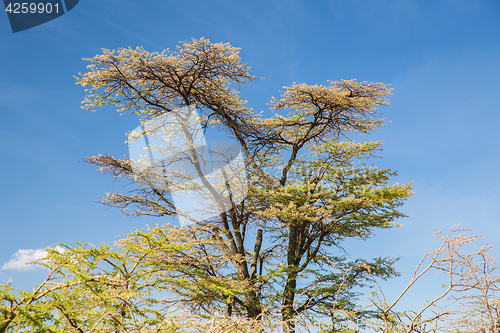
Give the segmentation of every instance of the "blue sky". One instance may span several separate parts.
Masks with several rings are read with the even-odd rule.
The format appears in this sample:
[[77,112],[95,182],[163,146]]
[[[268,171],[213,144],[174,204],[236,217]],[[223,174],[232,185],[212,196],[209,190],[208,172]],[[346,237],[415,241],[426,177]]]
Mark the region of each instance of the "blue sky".
[[[82,0],[72,11],[49,23],[15,34],[11,32],[6,13],[0,15],[0,154],[1,164],[0,267],[21,249],[42,249],[60,242],[74,244],[75,240],[96,244],[111,242],[120,234],[166,221],[158,218],[125,219],[119,210],[110,210],[95,201],[106,192],[119,191],[121,187],[112,177],[100,174],[91,165],[78,161],[88,155],[106,154],[121,156],[128,154],[125,133],[137,127],[137,118],[119,116],[112,107],[92,113],[79,108],[86,92],[72,77],[85,70],[86,62],[81,59],[100,53],[101,48],[111,49],[141,46],[150,51],[173,49],[182,41],[203,37],[215,42],[228,42],[241,49],[240,56],[252,69],[252,74],[266,79],[252,82],[242,89],[242,95],[256,111],[267,109],[266,102],[284,86],[294,83],[327,84],[327,80],[353,79],[392,84],[391,106],[380,109],[391,123],[363,139],[384,140],[384,159],[374,161],[379,167],[390,167],[400,172],[395,181],[402,183],[414,182],[415,195],[408,200],[403,210],[411,217],[401,220],[404,228],[380,232],[372,240],[348,242],[345,249],[354,255],[365,256],[382,255],[403,256],[397,268],[404,272],[412,268],[423,254],[434,249],[438,243],[429,235],[440,229],[447,230],[458,222],[484,235],[490,244],[500,244],[499,207],[500,117],[500,2],[493,0],[456,0],[260,1],[177,1]],[[43,272],[2,269],[0,273],[0,282],[12,278],[14,286],[29,287],[43,277]],[[392,282],[391,289],[405,282],[408,276]]]

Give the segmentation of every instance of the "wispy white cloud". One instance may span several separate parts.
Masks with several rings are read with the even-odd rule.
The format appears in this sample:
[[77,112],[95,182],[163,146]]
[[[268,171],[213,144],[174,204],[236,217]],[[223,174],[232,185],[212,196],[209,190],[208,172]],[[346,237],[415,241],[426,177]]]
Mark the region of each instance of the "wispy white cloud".
[[[20,271],[24,271],[36,269],[42,267],[32,264],[27,264],[30,262],[41,259],[45,258],[48,254],[46,249],[20,249],[13,255],[9,261],[3,264],[2,270],[8,270],[8,269]],[[65,250],[61,247],[56,245],[55,249],[61,253]]]

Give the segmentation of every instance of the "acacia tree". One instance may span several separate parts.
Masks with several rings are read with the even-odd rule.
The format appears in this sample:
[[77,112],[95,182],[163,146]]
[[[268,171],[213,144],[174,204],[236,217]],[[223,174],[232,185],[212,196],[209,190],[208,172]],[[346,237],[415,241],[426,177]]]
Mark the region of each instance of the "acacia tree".
[[[75,247],[63,246],[57,251],[49,248],[49,255],[38,262],[50,269],[47,279],[31,291],[15,291],[8,284],[0,287],[0,332],[115,332],[169,333],[178,332],[245,333],[262,331],[275,332],[282,323],[269,313],[265,318],[250,320],[240,316],[202,316],[194,314],[202,307],[205,313],[217,314],[221,309],[213,299],[242,293],[245,285],[234,279],[231,289],[223,274],[210,275],[203,271],[210,267],[213,273],[222,271],[228,266],[222,253],[206,254],[207,247],[218,247],[199,235],[204,231],[197,228],[181,228],[165,225],[134,232],[117,242],[118,251],[104,245],[97,247],[85,244]],[[341,330],[337,326],[334,331],[358,332],[364,325],[381,332],[498,332],[498,286],[499,278],[496,257],[491,251],[492,246],[471,246],[483,237],[458,233],[471,229],[459,229],[455,226],[445,235],[441,232],[434,233],[442,242],[436,250],[425,255],[416,267],[411,280],[398,297],[389,303],[382,290],[373,293],[372,301],[380,316],[373,318],[359,318],[359,311],[339,306],[328,309],[333,323],[317,322],[314,326],[322,332],[331,332],[340,319],[353,328]],[[399,302],[420,279],[431,271],[442,273],[447,276],[442,292],[426,302],[421,309],[394,310]],[[344,266],[326,259],[337,271],[339,282],[334,294],[337,299],[343,298],[353,273],[363,266],[372,275],[370,266],[362,262]],[[182,313],[172,314],[172,305],[178,305]],[[174,291],[162,299],[157,291]],[[312,325],[305,323],[307,333]]]
[[[97,106],[114,105],[121,112],[139,115],[146,119],[171,112],[182,106],[195,106],[203,118],[205,127],[211,125],[225,131],[238,142],[245,156],[250,193],[245,200],[213,219],[197,222],[197,228],[203,228],[205,235],[215,241],[231,265],[227,274],[246,286],[241,294],[233,295],[227,299],[228,313],[235,309],[250,318],[260,318],[266,309],[281,303],[282,319],[288,332],[294,332],[296,315],[327,314],[329,307],[354,307],[354,295],[346,293],[344,298],[333,297],[339,285],[339,275],[330,270],[332,262],[345,266],[342,256],[334,255],[344,238],[369,238],[375,229],[395,227],[394,219],[404,215],[397,209],[411,193],[410,185],[388,184],[395,171],[365,165],[360,159],[371,157],[381,146],[381,142],[355,142],[347,135],[368,132],[384,125],[376,109],[376,105],[387,105],[390,91],[383,83],[361,83],[354,80],[333,82],[326,86],[295,84],[284,88],[281,98],[271,100],[274,115],[265,118],[253,111],[238,95],[239,87],[254,79],[245,63],[241,63],[237,49],[228,44],[214,44],[203,38],[184,43],[174,52],[151,53],[141,48],[105,52],[90,59],[89,72],[77,76],[77,83],[89,87],[83,108],[94,111]],[[155,188],[142,188],[128,194],[109,193],[103,200],[104,204],[122,209],[128,214],[160,216],[175,214],[175,208],[165,191]],[[357,286],[369,280],[373,274],[386,278],[395,274],[391,258],[377,258],[351,273],[348,285]],[[106,154],[85,159],[116,176],[133,177],[128,158],[117,159]]]
[[[114,105],[123,114],[140,116],[145,120],[174,112],[182,107],[196,108],[205,126],[215,126],[236,140],[244,153],[247,176],[248,196],[240,202],[230,193],[231,207],[214,218],[199,220],[183,228],[154,228],[145,233],[133,233],[123,240],[127,255],[108,254],[122,263],[104,275],[112,277],[118,267],[128,267],[135,262],[128,257],[131,253],[147,274],[142,277],[156,281],[146,285],[171,292],[161,304],[175,305],[196,315],[209,316],[224,311],[227,317],[241,317],[256,322],[270,319],[279,310],[284,332],[294,332],[299,322],[315,321],[324,316],[329,317],[335,308],[359,317],[376,315],[369,311],[356,311],[356,288],[369,283],[376,277],[387,278],[395,275],[392,258],[359,259],[349,262],[342,253],[342,241],[348,238],[368,239],[377,229],[394,227],[396,218],[404,216],[398,209],[411,193],[411,185],[388,184],[396,172],[365,164],[363,160],[372,157],[381,147],[381,142],[356,142],[348,136],[369,132],[384,125],[376,107],[388,104],[389,89],[382,83],[358,82],[354,80],[330,81],[327,86],[296,84],[284,88],[281,97],[271,99],[272,115],[268,117],[249,108],[238,94],[240,87],[255,78],[241,60],[236,47],[201,39],[183,43],[175,52],[150,53],[142,48],[108,51],[89,59],[89,71],[76,77],[77,83],[87,88],[88,93],[83,103],[84,108],[93,111],[99,106]],[[129,193],[109,193],[101,201],[106,205],[119,208],[128,216],[147,215],[161,217],[179,213],[166,188],[138,186]],[[92,317],[96,324],[110,323],[117,331],[129,327],[119,321],[129,319],[142,301],[134,308],[121,293]],[[100,167],[99,171],[134,181],[133,160],[100,154],[88,157],[86,161]],[[82,325],[84,312],[66,302],[67,310],[59,310],[68,331],[86,332],[93,329]],[[78,276],[84,287],[98,275],[99,265],[84,273],[78,273],[79,267],[69,253],[79,253],[68,249],[62,269],[70,276]],[[200,163],[193,149],[187,149],[200,178],[204,180]],[[84,294],[69,293],[54,304],[65,299],[81,300]],[[330,329],[335,331],[345,318],[339,316],[333,321]],[[142,295],[132,288],[128,296]],[[129,281],[124,278],[115,278],[114,283]]]
[[[464,332],[499,332],[499,317],[498,296],[500,277],[498,273],[497,255],[492,252],[493,245],[478,245],[479,241],[483,240],[483,236],[467,234],[473,229],[461,228],[457,224],[444,235],[442,231],[436,232],[432,235],[442,241],[436,250],[425,254],[416,266],[409,282],[393,301],[389,301],[381,287],[377,284],[378,291],[372,292],[371,303],[381,315],[377,318],[368,319],[365,325],[378,332],[390,333],[433,332],[451,332],[455,333]],[[443,277],[442,290],[424,302],[421,308],[399,309],[401,300],[420,283],[422,278],[432,272]],[[349,318],[354,327],[359,328],[359,324]]]

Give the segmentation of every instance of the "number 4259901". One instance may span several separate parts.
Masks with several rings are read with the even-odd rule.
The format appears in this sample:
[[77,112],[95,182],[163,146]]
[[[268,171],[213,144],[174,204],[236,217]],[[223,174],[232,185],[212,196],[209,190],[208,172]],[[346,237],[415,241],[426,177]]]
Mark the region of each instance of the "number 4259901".
[[45,13],[49,14],[53,12],[58,13],[59,11],[59,4],[57,3],[53,5],[50,3],[9,3],[7,7],[6,6],[6,11],[11,14],[16,14],[37,13],[41,13],[39,14]]

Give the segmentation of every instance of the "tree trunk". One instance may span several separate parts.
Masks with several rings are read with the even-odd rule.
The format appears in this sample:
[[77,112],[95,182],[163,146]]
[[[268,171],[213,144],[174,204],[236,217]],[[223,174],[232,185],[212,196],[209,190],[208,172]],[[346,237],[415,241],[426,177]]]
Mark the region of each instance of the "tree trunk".
[[295,311],[294,306],[295,291],[297,283],[297,274],[295,271],[291,271],[288,276],[284,291],[282,314],[283,326],[283,332],[288,333],[295,333],[295,319],[297,315]]

